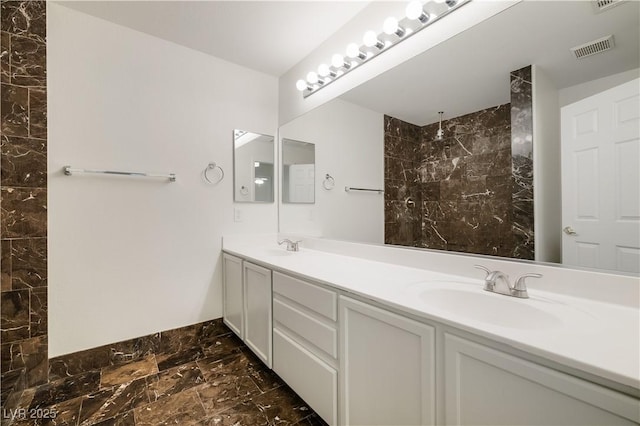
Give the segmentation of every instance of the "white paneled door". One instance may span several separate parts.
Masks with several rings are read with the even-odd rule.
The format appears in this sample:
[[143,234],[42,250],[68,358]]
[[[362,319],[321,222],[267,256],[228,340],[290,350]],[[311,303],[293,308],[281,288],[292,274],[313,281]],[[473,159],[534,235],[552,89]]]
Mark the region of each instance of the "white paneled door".
[[296,164],[290,166],[289,171],[290,175],[289,180],[290,185],[289,189],[290,199],[289,201],[293,203],[314,203],[315,164]]
[[562,135],[562,175],[563,263],[570,265],[640,273],[640,78],[561,108]]

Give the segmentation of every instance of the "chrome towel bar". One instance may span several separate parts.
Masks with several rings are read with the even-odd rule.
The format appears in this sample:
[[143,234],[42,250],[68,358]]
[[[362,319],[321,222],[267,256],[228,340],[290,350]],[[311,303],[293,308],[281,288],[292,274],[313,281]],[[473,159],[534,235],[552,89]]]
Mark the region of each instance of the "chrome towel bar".
[[380,189],[373,189],[361,188],[349,187],[345,186],[345,192],[356,191],[375,192],[382,194],[384,193],[384,190]]
[[176,182],[176,176],[174,173],[164,174],[157,174],[141,172],[120,171],[106,170],[99,170],[87,169],[73,168],[70,166],[65,166],[63,169],[65,175],[70,176],[77,173],[107,174],[114,175],[134,176],[141,177],[163,178],[167,178],[171,182]]

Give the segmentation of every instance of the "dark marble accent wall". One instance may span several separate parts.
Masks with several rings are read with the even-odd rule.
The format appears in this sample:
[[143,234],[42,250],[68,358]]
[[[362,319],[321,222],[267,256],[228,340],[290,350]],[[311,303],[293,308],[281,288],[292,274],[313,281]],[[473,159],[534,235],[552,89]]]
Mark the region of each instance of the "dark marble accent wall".
[[532,101],[532,67],[528,66],[510,73],[511,99],[511,116],[512,130],[511,139],[512,161],[512,171],[514,183],[512,196],[513,202],[512,216],[513,220],[513,227],[514,249],[511,257],[516,258],[534,260],[534,217],[533,194],[533,124]]
[[[462,252],[506,256],[512,252],[511,197],[510,106],[507,104],[443,121],[444,137],[441,141],[436,138],[438,122],[421,128],[390,117],[385,117],[385,124],[389,123],[385,137],[385,163],[390,166],[385,178],[386,206],[391,207],[387,213],[385,243]],[[392,155],[406,152],[404,173],[412,180],[403,186],[398,183],[398,170],[392,168],[397,162]],[[405,128],[418,129],[415,139],[394,139],[393,132]],[[414,235],[397,231],[407,227],[404,223],[411,223]],[[411,152],[407,146],[416,148]]]
[[533,155],[531,66],[511,73],[511,103],[501,105],[443,121],[444,138],[440,141],[436,138],[439,122],[421,127],[385,115],[385,243],[391,244],[524,259],[534,259],[533,220]]
[[385,184],[385,243],[390,244],[414,246],[418,247],[422,246],[422,190],[417,173],[421,160],[420,127],[385,115],[384,120],[385,137],[384,150]]
[[0,301],[0,365],[2,385],[1,400],[3,407],[8,407],[22,389],[46,383],[48,379],[47,300],[47,114],[46,77],[46,2],[38,0],[26,1],[13,1],[1,0],[0,5],[1,60],[0,65],[0,138],[1,152],[0,175],[1,284]]

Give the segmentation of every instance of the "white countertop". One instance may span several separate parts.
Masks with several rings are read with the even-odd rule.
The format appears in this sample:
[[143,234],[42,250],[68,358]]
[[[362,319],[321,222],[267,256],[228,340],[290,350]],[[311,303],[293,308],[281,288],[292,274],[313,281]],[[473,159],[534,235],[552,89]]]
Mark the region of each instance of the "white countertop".
[[[544,358],[636,389],[640,388],[640,309],[528,288],[530,299],[520,299],[491,294],[482,290],[483,280],[443,273],[303,248],[298,252],[288,252],[274,243],[253,243],[225,239],[223,246],[224,251],[283,272],[288,272],[376,301],[405,312],[459,328]],[[496,302],[528,305],[514,311],[520,315],[512,326],[508,321],[500,325],[475,320],[470,312],[456,312],[444,309],[428,297],[419,297],[421,290],[433,288],[446,289],[449,281],[453,288],[462,288],[467,291],[481,294],[499,298]],[[538,308],[551,313],[558,323],[536,324],[534,320],[527,322],[527,312]]]

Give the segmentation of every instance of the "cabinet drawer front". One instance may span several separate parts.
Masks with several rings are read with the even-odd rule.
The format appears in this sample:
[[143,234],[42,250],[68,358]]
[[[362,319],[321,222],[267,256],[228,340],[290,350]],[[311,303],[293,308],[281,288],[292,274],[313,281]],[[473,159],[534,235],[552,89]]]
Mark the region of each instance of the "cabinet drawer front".
[[323,323],[301,311],[281,301],[274,298],[273,303],[273,312],[274,322],[278,322],[295,333],[303,337],[323,351],[335,358],[337,357],[337,330]]
[[295,392],[303,398],[318,415],[331,425],[337,425],[337,372],[321,360],[274,327],[273,334],[273,342],[274,358],[273,369]]
[[334,321],[337,321],[337,294],[331,291],[279,273],[274,272],[273,291],[297,302],[314,311]]

